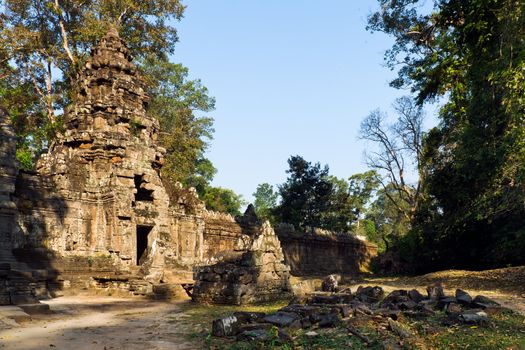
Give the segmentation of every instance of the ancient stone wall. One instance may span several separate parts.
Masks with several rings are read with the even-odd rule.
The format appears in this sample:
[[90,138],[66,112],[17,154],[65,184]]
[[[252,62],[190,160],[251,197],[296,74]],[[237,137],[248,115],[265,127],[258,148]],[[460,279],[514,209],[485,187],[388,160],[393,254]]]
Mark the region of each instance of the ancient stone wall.
[[275,230],[278,237],[281,243],[286,263],[290,266],[292,275],[296,276],[315,275],[321,276],[333,273],[348,274],[357,274],[368,270],[368,265],[371,258],[377,254],[377,247],[373,244],[364,240],[359,239],[350,234],[344,233],[337,234],[327,231],[315,229],[308,232],[301,232],[297,231],[290,225],[278,225]]
[[11,237],[16,230],[15,223],[15,218],[17,211],[16,205],[13,200],[13,196],[15,191],[16,178],[18,173],[18,165],[16,159],[16,138],[9,118],[7,114],[0,110],[0,247],[6,249],[11,248]]
[[214,257],[222,252],[230,251],[234,251],[239,238],[243,233],[241,227],[231,215],[216,212],[206,211],[204,215],[205,224],[204,235],[204,243],[203,252],[205,260],[210,260]]

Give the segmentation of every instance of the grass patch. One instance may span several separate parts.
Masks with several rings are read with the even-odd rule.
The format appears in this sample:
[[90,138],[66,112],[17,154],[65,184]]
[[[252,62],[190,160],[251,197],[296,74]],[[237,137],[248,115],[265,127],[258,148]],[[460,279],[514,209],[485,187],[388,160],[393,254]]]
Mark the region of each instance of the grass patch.
[[[203,349],[218,350],[259,350],[263,349],[282,350],[331,349],[335,350],[350,349],[376,349],[393,348],[409,350],[424,349],[433,349],[446,350],[451,349],[504,350],[525,350],[525,317],[512,311],[506,311],[490,316],[489,324],[480,326],[458,325],[446,326],[447,316],[442,312],[438,312],[433,316],[416,320],[406,317],[402,317],[398,320],[410,330],[412,334],[409,338],[402,339],[388,328],[388,322],[383,318],[365,316],[352,318],[344,322],[340,327],[331,329],[311,329],[288,332],[293,340],[288,343],[284,343],[279,340],[276,333],[264,342],[237,342],[233,339],[210,337],[211,323],[213,319],[230,315],[236,311],[246,311],[272,313],[285,306],[287,302],[278,302],[261,305],[243,306],[222,306],[218,305],[208,306],[189,303],[181,305],[181,311],[173,315],[173,322],[187,325],[186,338],[201,345]],[[348,323],[371,341],[367,344],[351,334],[346,327]],[[318,334],[305,334],[313,330]]]
[[464,325],[445,328],[429,337],[429,344],[440,349],[468,349],[491,350],[503,349],[512,350],[525,350],[525,317],[511,311],[507,311],[497,315],[491,316],[491,323],[485,326],[468,326]]
[[176,323],[180,328],[184,330],[182,334],[185,338],[193,342],[200,341],[204,348],[213,349],[235,349],[239,350],[248,349],[255,349],[251,343],[244,344],[241,342],[236,343],[225,341],[225,339],[215,339],[211,337],[211,325],[213,320],[219,318],[228,316],[238,311],[242,311],[272,313],[287,305],[289,301],[280,301],[255,305],[244,305],[240,306],[224,305],[205,305],[197,304],[189,301],[180,305],[180,311],[170,316],[165,322]]

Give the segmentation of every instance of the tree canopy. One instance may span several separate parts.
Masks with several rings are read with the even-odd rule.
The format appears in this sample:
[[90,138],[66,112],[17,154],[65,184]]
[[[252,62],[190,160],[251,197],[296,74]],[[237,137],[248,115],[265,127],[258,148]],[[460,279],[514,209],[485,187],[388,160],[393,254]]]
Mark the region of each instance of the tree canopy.
[[525,167],[525,131],[523,127],[525,67],[525,2],[509,0],[442,0],[434,2],[434,10],[430,13],[418,13],[422,2],[413,0],[389,1],[381,0],[381,10],[369,17],[369,29],[386,32],[395,38],[395,43],[385,56],[392,68],[399,67],[398,78],[391,83],[396,87],[410,87],[421,104],[441,98],[440,124],[429,132],[423,145],[421,163],[425,197],[414,217],[414,229],[409,237],[415,244],[414,258],[422,269],[452,267],[482,268],[523,261],[525,250],[524,221],[522,217]]
[[267,183],[263,183],[258,185],[253,195],[255,200],[254,205],[257,216],[261,219],[271,220],[269,222],[274,222],[275,220],[273,215],[273,211],[277,205],[278,193],[274,191],[273,186]]

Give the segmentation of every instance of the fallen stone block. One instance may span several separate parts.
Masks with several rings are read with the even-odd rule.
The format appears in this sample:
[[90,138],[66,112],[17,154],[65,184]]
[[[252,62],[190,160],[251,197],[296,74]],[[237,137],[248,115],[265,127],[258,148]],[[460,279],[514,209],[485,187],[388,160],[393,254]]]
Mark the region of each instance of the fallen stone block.
[[500,304],[493,300],[485,296],[481,295],[477,295],[472,301],[472,306],[475,307],[480,307],[484,309],[490,306],[500,306]]
[[234,316],[230,316],[223,318],[217,319],[212,322],[212,335],[218,337],[222,337],[234,335],[237,331],[238,325],[238,319]]
[[459,315],[458,318],[461,322],[468,324],[484,324],[488,322],[488,317],[486,313],[482,311],[479,311],[475,313],[464,313]]
[[270,323],[275,325],[279,327],[287,327],[291,325],[292,323],[300,318],[296,313],[288,312],[277,312],[277,313],[269,315],[268,315],[263,318],[264,322]]
[[335,327],[341,323],[341,319],[338,313],[328,313],[330,314],[326,314],[320,315],[320,319],[318,325],[322,328]]
[[409,291],[408,294],[409,299],[417,303],[418,303],[425,299],[425,298],[418,290],[414,289],[413,289]]
[[374,286],[374,287],[369,286],[365,287],[359,286],[355,294],[357,299],[361,300],[362,302],[366,302],[371,303],[380,301],[383,297],[384,296],[384,292],[382,288],[378,286]]
[[260,322],[265,318],[266,314],[262,312],[248,312],[241,311],[237,312],[234,312],[233,317],[234,315],[237,319],[239,323],[255,323]]
[[473,299],[472,298],[468,293],[460,289],[456,289],[455,296],[459,304],[460,304],[468,306],[471,304]]

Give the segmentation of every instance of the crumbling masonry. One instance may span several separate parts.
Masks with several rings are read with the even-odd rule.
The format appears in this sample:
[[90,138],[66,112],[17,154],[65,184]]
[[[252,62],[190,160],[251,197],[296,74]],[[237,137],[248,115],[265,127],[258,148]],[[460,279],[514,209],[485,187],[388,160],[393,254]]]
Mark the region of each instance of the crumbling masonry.
[[[50,296],[60,288],[115,288],[137,294],[165,293],[170,287],[193,282],[193,271],[196,267],[212,264],[226,251],[234,251],[241,256],[261,256],[265,263],[254,262],[245,273],[254,274],[250,282],[251,290],[263,295],[265,300],[281,297],[289,292],[288,273],[281,247],[272,228],[262,223],[247,226],[246,221],[207,211],[192,190],[181,189],[179,199],[171,202],[160,176],[165,150],[158,145],[159,123],[146,113],[149,100],[145,84],[117,30],[111,29],[99,42],[78,78],[74,101],[64,112],[64,131],[37,162],[36,170],[31,172],[18,170],[15,158],[15,137],[6,114],[0,114],[0,304],[28,302],[32,299]],[[271,287],[262,292],[254,275],[266,276],[260,281]],[[257,301],[250,291],[242,301]],[[270,248],[260,247],[266,242]],[[267,276],[274,276],[270,284]],[[208,285],[208,290],[217,290]]]

